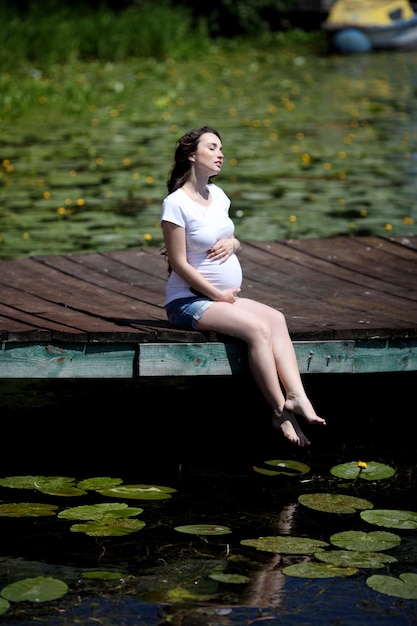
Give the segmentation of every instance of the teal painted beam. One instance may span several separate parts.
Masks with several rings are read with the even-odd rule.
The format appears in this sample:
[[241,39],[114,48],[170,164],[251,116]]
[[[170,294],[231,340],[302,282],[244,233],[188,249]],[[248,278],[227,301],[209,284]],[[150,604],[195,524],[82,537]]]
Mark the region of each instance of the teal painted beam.
[[[150,377],[235,375],[247,371],[247,361],[245,345],[237,342],[231,343],[212,342],[196,343],[89,344],[58,343],[54,344],[3,342],[0,351],[0,378],[19,378],[23,379],[46,378],[100,378],[104,379]],[[337,341],[295,341],[294,346],[301,373],[338,373],[343,374],[412,371],[417,370],[417,338],[404,339],[377,339]]]
[[23,379],[50,378],[130,378],[135,376],[135,365],[137,361],[137,347],[133,344],[57,344],[7,343],[2,346],[0,353],[0,378],[19,378]]

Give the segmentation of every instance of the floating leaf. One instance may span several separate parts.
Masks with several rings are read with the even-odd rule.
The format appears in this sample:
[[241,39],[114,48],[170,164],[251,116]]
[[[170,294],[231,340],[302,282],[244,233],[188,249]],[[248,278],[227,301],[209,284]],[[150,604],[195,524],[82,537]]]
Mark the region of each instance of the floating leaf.
[[7,612],[7,611],[10,607],[10,603],[4,598],[1,598],[0,596],[0,615],[2,615]]
[[374,525],[400,529],[417,529],[417,512],[400,510],[377,509],[372,511],[363,511],[360,515],[362,519]]
[[144,509],[135,507],[130,507],[125,503],[103,503],[99,504],[80,506],[67,509],[59,513],[58,518],[73,520],[90,520],[99,521],[107,519],[118,519],[131,517],[142,513]]
[[303,494],[299,496],[298,501],[305,506],[318,511],[342,514],[350,514],[354,513],[359,509],[373,509],[373,504],[366,500],[352,496],[340,494],[320,493],[314,493],[312,494]]
[[258,473],[263,475],[270,476],[276,476],[280,474],[280,472],[263,468],[257,466],[253,466],[253,470]]
[[359,477],[369,481],[385,479],[391,477],[395,474],[395,469],[387,465],[371,461],[371,462],[366,463],[366,468],[360,467],[358,466],[358,462],[352,462],[336,465],[330,471],[334,476],[345,479],[351,479],[353,480]]
[[229,534],[232,532],[230,528],[224,526],[209,524],[202,524],[198,525],[184,525],[175,527],[176,531],[189,534],[200,535],[220,535]]
[[68,587],[66,583],[60,580],[49,577],[44,577],[41,576],[33,578],[28,578],[12,583],[1,590],[1,595],[8,600],[15,602],[29,601],[38,603],[58,599],[67,593]]
[[14,476],[10,477],[0,478],[0,486],[9,488],[26,489],[36,489],[35,485],[38,479],[43,478],[38,476],[29,476]]
[[102,495],[112,497],[137,499],[150,500],[154,500],[167,499],[171,497],[170,494],[175,492],[178,490],[164,486],[137,484],[139,485],[122,485],[107,489],[97,491]]
[[396,534],[384,531],[375,531],[367,533],[362,531],[347,531],[343,532],[337,533],[330,537],[330,542],[334,545],[348,550],[363,551],[368,552],[375,551],[388,550],[396,546],[401,542],[401,538]]
[[6,487],[24,489],[34,489],[48,495],[73,496],[85,495],[86,492],[75,487],[75,478],[56,476],[29,476],[17,476],[0,479],[0,485]]
[[267,465],[273,466],[276,469],[272,470],[266,468],[262,468],[255,466],[252,468],[257,472],[266,475],[274,475],[297,476],[308,473],[311,468],[307,465],[303,463],[297,461],[289,460],[269,460],[263,462]]
[[101,477],[94,477],[96,478],[85,479],[77,483],[77,487],[81,489],[88,490],[101,490],[113,487],[122,484],[123,480],[119,478]]
[[145,527],[145,523],[141,520],[133,519],[118,519],[111,522],[105,522],[93,521],[80,524],[75,524],[70,527],[71,532],[77,532],[84,533],[90,536],[124,536],[139,531]]
[[237,574],[233,574],[222,572],[212,572],[207,576],[211,579],[220,582],[231,584],[245,584],[249,582],[250,578],[246,576]]
[[301,537],[281,536],[269,536],[253,539],[244,539],[240,541],[241,545],[250,546],[262,551],[286,554],[312,554],[318,549],[326,548],[329,544],[324,541]]
[[397,562],[397,559],[393,556],[376,552],[368,552],[348,550],[332,550],[327,552],[323,551],[315,553],[316,558],[327,563],[339,566],[346,566],[362,568],[378,568],[383,567],[387,563]]
[[391,596],[412,600],[417,600],[417,573],[403,573],[397,578],[386,575],[371,575],[366,581],[368,586],[375,591]]
[[115,572],[104,570],[98,570],[96,571],[87,571],[81,573],[81,577],[86,579],[103,580],[121,580],[125,575],[120,572]]
[[286,567],[282,570],[285,575],[306,578],[324,578],[347,577],[357,573],[358,569],[353,567],[343,568],[334,566],[330,564],[318,563],[320,564],[308,562],[306,563],[300,563],[291,565]]
[[59,507],[51,504],[29,503],[7,503],[5,504],[0,504],[0,517],[36,517],[56,515],[56,511]]

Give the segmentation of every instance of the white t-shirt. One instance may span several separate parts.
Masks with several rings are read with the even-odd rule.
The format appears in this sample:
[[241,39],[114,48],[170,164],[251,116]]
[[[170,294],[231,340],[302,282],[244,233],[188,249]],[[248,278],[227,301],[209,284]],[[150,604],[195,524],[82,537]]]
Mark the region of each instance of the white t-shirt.
[[[219,239],[231,237],[234,232],[234,225],[229,216],[230,200],[223,190],[215,184],[211,183],[207,185],[212,201],[209,206],[204,207],[194,201],[180,188],[168,195],[163,201],[162,208],[161,221],[168,221],[186,229],[186,247],[187,261],[200,272],[208,282],[222,290],[229,288],[240,288],[242,281],[242,272],[240,263],[236,255],[232,254],[226,261],[222,263],[218,260],[208,260],[207,255],[208,251]],[[170,275],[166,287],[166,304],[176,299],[186,297],[195,296],[186,282],[173,271]]]

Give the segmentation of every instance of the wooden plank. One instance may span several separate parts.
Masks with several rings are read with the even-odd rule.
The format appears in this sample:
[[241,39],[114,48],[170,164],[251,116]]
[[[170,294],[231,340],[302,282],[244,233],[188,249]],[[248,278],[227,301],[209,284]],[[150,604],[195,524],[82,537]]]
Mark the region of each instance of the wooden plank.
[[[0,378],[84,378],[89,379],[186,376],[226,376],[247,373],[248,369],[246,347],[239,342],[227,343],[214,342],[169,344],[165,343],[126,344],[44,343],[17,343],[3,342],[0,351]],[[325,342],[317,341],[293,342],[301,374],[345,374],[417,370],[417,338],[412,340],[337,341]]]
[[301,324],[305,323],[305,330],[312,330],[309,320],[314,320],[315,328],[331,326],[335,330],[356,329],[361,334],[368,325],[388,332],[394,320],[397,327],[409,329],[417,326],[416,305],[405,291],[395,299],[380,291],[380,281],[376,283],[379,289],[373,289],[361,283],[357,274],[343,268],[340,274],[330,261],[316,260],[303,250],[299,251],[288,250],[287,246],[275,242],[269,243],[255,243],[253,247],[246,247],[243,254],[244,273],[250,282],[242,292],[255,291],[258,299],[265,301],[270,290],[269,303],[285,313],[290,331],[299,332]]
[[[417,371],[417,339],[408,341],[396,340],[360,341],[293,342],[301,374],[333,373],[344,374],[397,371]],[[169,346],[165,344],[144,344],[140,347],[139,360],[139,376],[226,375],[241,373],[248,368],[245,350],[237,345],[211,343],[209,344],[183,344],[175,346]]]
[[122,378],[130,379],[135,376],[137,357],[137,346],[128,344],[114,345],[74,344],[26,343],[18,344],[3,343],[0,352],[0,378],[20,378],[24,379],[51,378],[85,378],[89,379]]
[[[417,259],[417,253],[414,259],[389,252],[387,243],[385,248],[379,245],[380,239],[372,236],[363,241],[361,237],[348,240],[341,238],[319,240],[315,239],[309,240],[308,254],[324,261],[331,261],[332,268],[347,268],[357,274],[363,282],[373,280],[374,287],[377,283],[381,291],[388,290],[398,294],[409,294],[410,284],[410,277],[416,277]],[[305,251],[305,247],[300,239],[287,242],[287,246],[301,251]],[[413,291],[416,297],[417,292]]]

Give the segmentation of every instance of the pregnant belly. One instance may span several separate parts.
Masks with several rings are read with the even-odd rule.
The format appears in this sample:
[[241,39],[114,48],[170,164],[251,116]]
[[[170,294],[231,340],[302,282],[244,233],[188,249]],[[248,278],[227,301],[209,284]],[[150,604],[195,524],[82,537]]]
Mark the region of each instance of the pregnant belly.
[[231,255],[224,263],[220,263],[217,261],[208,261],[207,259],[197,268],[206,279],[217,288],[222,290],[230,288],[240,288],[242,281],[242,272],[240,263],[236,255]]

